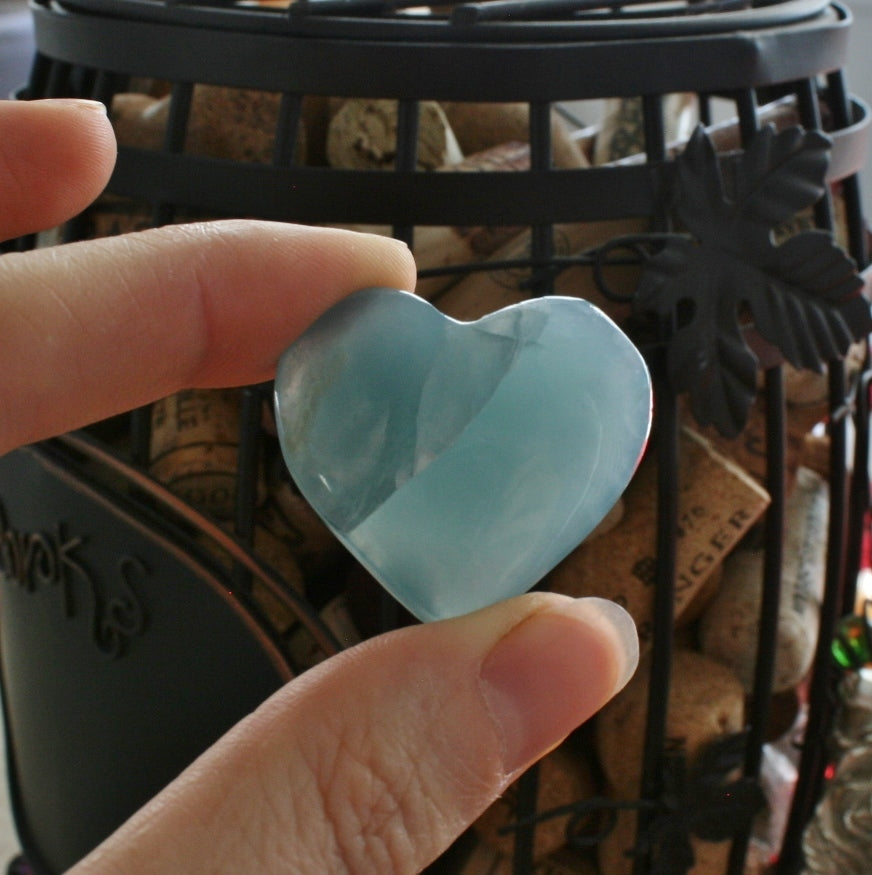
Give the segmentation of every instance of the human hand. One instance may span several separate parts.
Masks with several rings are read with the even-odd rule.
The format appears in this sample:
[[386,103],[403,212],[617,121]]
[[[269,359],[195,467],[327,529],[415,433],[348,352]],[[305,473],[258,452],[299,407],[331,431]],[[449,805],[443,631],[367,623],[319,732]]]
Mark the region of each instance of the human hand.
[[[612,603],[535,592],[462,618],[400,629],[337,655],[288,684],[214,745],[142,810],[74,868],[80,874],[193,872],[412,873],[438,856],[510,782],[604,704],[627,681],[639,657],[634,625],[627,615]],[[190,386],[227,386],[268,380],[281,351],[331,303],[358,288],[373,285],[412,288],[415,268],[406,247],[383,238],[261,222],[223,222],[170,228],[0,257],[0,410],[0,452],[125,410]],[[106,183],[114,158],[114,138],[104,112],[82,103],[0,102],[0,236],[9,237],[51,226],[84,208]]]

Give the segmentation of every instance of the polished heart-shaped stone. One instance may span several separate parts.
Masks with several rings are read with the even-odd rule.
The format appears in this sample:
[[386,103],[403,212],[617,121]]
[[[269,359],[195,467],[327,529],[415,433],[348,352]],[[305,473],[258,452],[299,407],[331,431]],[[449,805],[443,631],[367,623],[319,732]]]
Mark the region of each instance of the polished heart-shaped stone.
[[544,297],[516,304],[472,322],[457,322],[413,294],[380,287],[359,291],[333,307],[296,340],[280,360],[275,387],[278,430],[285,461],[301,493],[357,559],[414,615],[423,621],[458,615],[526,591],[584,539],[616,502],[633,473],[648,437],[651,412],[650,375],[637,349],[610,319],[583,299]]

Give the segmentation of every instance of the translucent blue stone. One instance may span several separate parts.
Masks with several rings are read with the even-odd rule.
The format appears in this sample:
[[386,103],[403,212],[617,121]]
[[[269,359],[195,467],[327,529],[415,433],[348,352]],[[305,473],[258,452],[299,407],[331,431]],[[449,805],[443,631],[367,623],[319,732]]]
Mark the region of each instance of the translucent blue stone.
[[548,296],[516,304],[471,323],[452,321],[419,297],[392,289],[371,288],[353,294],[323,315],[283,354],[277,374],[275,399],[280,439],[286,463],[301,492],[350,551],[416,618],[428,620],[459,615],[527,590],[584,539],[616,502],[632,475],[647,439],[652,411],[649,372],[635,347],[611,320],[585,300]]

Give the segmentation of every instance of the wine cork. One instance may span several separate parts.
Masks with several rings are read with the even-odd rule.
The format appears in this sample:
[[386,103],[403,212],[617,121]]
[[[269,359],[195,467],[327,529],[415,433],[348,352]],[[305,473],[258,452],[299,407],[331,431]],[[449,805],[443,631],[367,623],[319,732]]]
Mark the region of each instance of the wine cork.
[[296,613],[289,605],[278,598],[273,591],[269,589],[260,581],[256,579],[252,582],[251,597],[258,606],[274,631],[279,636],[287,634],[295,626],[299,619]]
[[[687,649],[675,649],[672,660],[666,722],[666,737],[669,750],[682,752],[691,768],[700,752],[709,744],[744,729],[745,692],[739,680],[730,669],[709,657]],[[649,654],[643,657],[636,673],[628,684],[596,717],[595,742],[600,764],[608,783],[620,799],[637,799],[640,787],[652,661]]]
[[[812,425],[823,420],[828,416],[829,396],[829,380],[826,366],[819,372],[796,368],[788,363],[784,363],[785,395],[788,405],[796,411],[810,411],[806,419],[813,419]],[[859,374],[863,368],[866,354],[866,342],[863,340],[850,345],[844,357],[845,374],[848,382]]]
[[241,391],[235,389],[183,390],[152,405],[152,417],[149,470],[153,477],[197,510],[220,519],[231,519],[234,510],[240,419]]
[[[590,763],[580,752],[561,746],[545,756],[539,763],[536,808],[536,813],[543,813],[569,805],[578,800],[590,798],[597,794]],[[473,826],[474,831],[487,843],[506,856],[511,856],[514,848],[514,832],[501,833],[502,829],[517,822],[518,784],[515,783],[480,816]],[[568,815],[541,820],[535,827],[533,855],[535,860],[541,860],[566,844]]]
[[598,869],[596,861],[580,850],[569,847],[563,847],[535,863],[533,870],[533,875],[597,875]]
[[619,498],[599,523],[587,536],[585,540],[590,540],[605,534],[611,531],[618,526],[623,518],[625,508],[625,504],[623,498]]
[[[633,98],[625,100],[619,98],[605,104],[604,118],[588,128],[573,133],[573,138],[582,145],[592,164],[613,163],[621,165],[645,163],[643,121],[640,102]],[[674,95],[678,102],[666,108],[671,112],[672,123],[666,125],[667,157],[675,158],[683,151],[695,124],[696,112],[693,95]],[[771,125],[778,131],[800,124],[795,97],[787,96],[760,107],[757,112],[758,126]],[[734,152],[743,149],[741,126],[738,118],[733,116],[705,126],[704,130],[718,153]],[[813,211],[804,211],[803,223],[807,216],[813,227]],[[725,176],[729,176],[729,166],[722,166]],[[682,105],[683,98],[690,98],[688,106]],[[780,229],[776,228],[774,234],[778,237]],[[612,153],[618,157],[610,160]]]
[[[696,430],[719,451],[763,485],[767,482],[767,472],[766,401],[764,396],[758,395],[749,409],[746,424],[740,434],[733,438],[724,437],[715,428],[708,426],[698,426],[691,413],[685,397],[679,400],[682,421]],[[785,484],[788,491],[792,489],[804,448],[805,438],[811,425],[808,418],[788,408],[785,426]]]
[[[748,530],[759,520],[769,503],[769,496],[757,482],[693,431],[683,428],[679,445],[678,500],[678,530],[674,614],[676,623],[682,623],[688,605]],[[577,597],[593,595],[612,599],[625,607],[634,618],[644,648],[651,642],[656,559],[657,481],[656,456],[652,454],[644,459],[624,494],[624,514],[620,524],[602,536],[586,541],[564,559],[544,580],[548,589]]]
[[829,479],[831,467],[830,463],[831,443],[829,435],[824,433],[820,434],[811,432],[804,437],[800,463],[805,467],[813,471],[825,479]]
[[[445,314],[462,321],[471,321],[503,307],[528,299],[532,295],[529,286],[532,272],[526,268],[499,268],[472,273],[433,300],[434,305]],[[556,255],[576,255],[604,244],[620,235],[639,233],[647,227],[647,219],[619,219],[586,223],[558,225],[554,228],[554,249]],[[574,266],[561,271],[555,280],[553,293],[588,299],[620,324],[631,312],[628,304],[616,303],[606,298],[596,284],[593,269],[587,266]],[[640,271],[638,266],[607,267],[606,273],[609,286],[615,293],[631,295],[635,290]],[[491,260],[498,262],[528,259],[531,249],[531,236],[528,230],[515,237],[494,253]]]
[[485,842],[472,836],[471,841],[471,846],[457,865],[457,875],[512,875],[512,860],[499,852]]
[[[673,654],[665,731],[669,750],[682,752],[690,770],[705,746],[744,729],[744,691],[740,682],[730,670],[711,659],[688,649],[676,649]],[[596,718],[595,739],[601,767],[609,783],[608,797],[628,802],[639,797],[651,670],[650,655],[643,658],[635,676]],[[615,827],[598,845],[600,872],[612,875],[631,875],[633,862],[629,854],[635,846],[637,814],[631,811],[618,811]],[[691,845],[696,861],[689,871],[698,875],[724,875],[731,842],[704,842],[691,835]]]
[[469,154],[462,160],[456,163],[443,165],[439,170],[443,172],[512,172],[528,170],[530,166],[530,152],[529,145],[520,141],[509,140],[486,149]]
[[[336,638],[343,649],[359,644],[363,639],[352,618],[344,594],[340,594],[327,603],[319,612],[320,619]],[[293,663],[302,671],[322,662],[327,656],[304,625],[300,625],[294,630],[289,639],[288,646]]]
[[[796,488],[787,500],[773,690],[776,694],[791,689],[801,682],[809,670],[816,648],[819,624],[819,609],[823,594],[829,501],[827,483],[810,469],[799,468]],[[752,689],[756,662],[763,580],[764,551],[760,550],[739,550],[726,559],[720,591],[703,616],[700,625],[700,642],[703,652],[731,668],[749,693]]]
[[795,687],[776,694],[771,697],[769,708],[769,716],[766,728],[766,742],[777,745],[781,740],[792,746],[798,728],[797,724],[799,719],[804,719],[804,692],[801,696],[799,688]]
[[[493,103],[443,102],[442,107],[462,151],[467,154],[480,152],[503,143],[513,141],[528,143],[530,127],[529,105],[525,103]],[[550,125],[553,167],[565,169],[587,167],[589,163],[585,154],[579,143],[572,139],[568,126],[556,111],[552,109]]]
[[167,98],[157,98],[150,95],[130,92],[115,94],[108,113],[114,129],[117,142],[122,145],[154,150],[160,149],[163,144],[168,114],[169,103]]
[[[772,125],[778,131],[801,124],[795,96],[789,95],[760,106],[757,111],[758,126]],[[706,127],[706,132],[714,144],[716,151],[722,152],[734,151],[742,148],[741,124],[736,116],[723,119],[712,125]]]
[[[457,869],[450,869],[458,875],[512,875],[515,870],[513,856],[500,853],[484,841],[474,840],[471,847]],[[564,847],[534,862],[529,875],[599,875],[596,862],[581,851],[568,847]]]
[[260,526],[284,543],[294,556],[308,585],[316,585],[321,581],[334,578],[347,553],[342,544],[290,482],[283,480],[271,485],[267,498],[257,510],[257,519]]
[[683,611],[679,628],[675,630],[675,634],[688,633],[695,635],[695,629],[692,625],[703,615],[718,594],[723,578],[723,563],[719,563],[707,577],[700,587],[690,599]]
[[[238,161],[268,164],[273,160],[279,119],[281,96],[273,92],[197,84],[194,89],[185,148],[185,152]],[[301,163],[305,162],[306,143],[305,126],[300,124],[296,133],[297,156]]]
[[[453,226],[417,226],[414,231],[412,251],[418,272],[468,265],[485,259],[520,232],[517,227]],[[420,297],[432,301],[462,279],[469,272],[461,271],[448,272],[418,279],[414,291]],[[349,225],[331,225],[365,233],[392,236],[393,230],[390,226],[353,224]]]
[[253,540],[253,551],[256,557],[272,570],[287,588],[299,594],[303,594],[305,590],[303,572],[291,547],[286,540],[278,536],[263,526],[258,524],[254,527]]
[[[604,103],[604,114],[594,146],[594,163],[598,165],[609,163],[643,152],[645,148],[644,119],[641,97],[626,98],[609,98]],[[696,101],[693,95],[682,93],[665,96],[663,103],[664,140],[668,143],[683,142],[687,140],[697,120]]]
[[[394,169],[397,151],[398,105],[396,101],[381,99],[349,99],[342,105],[329,122],[326,147],[328,161],[331,167],[351,169]],[[419,105],[417,155],[417,168],[421,170],[434,170],[447,164],[456,163],[463,159],[463,155],[448,121],[439,104],[433,101],[421,101]]]
[[[193,90],[184,151],[188,153],[246,162],[267,163],[272,162],[278,125],[281,95],[271,92],[198,84]],[[113,98],[110,114],[119,144],[157,150],[163,147],[171,100],[169,95],[159,98],[133,93],[120,93]],[[305,125],[300,125],[297,132],[297,148],[300,159],[305,160]]]

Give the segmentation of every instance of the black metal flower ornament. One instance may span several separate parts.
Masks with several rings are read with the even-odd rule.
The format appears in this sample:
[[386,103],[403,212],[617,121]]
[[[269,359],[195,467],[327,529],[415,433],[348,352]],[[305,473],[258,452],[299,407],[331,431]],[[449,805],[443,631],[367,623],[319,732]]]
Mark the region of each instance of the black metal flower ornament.
[[701,751],[692,767],[688,768],[682,751],[667,752],[665,760],[662,810],[651,819],[639,852],[652,855],[651,875],[667,875],[686,871],[696,863],[690,837],[694,836],[704,841],[719,842],[734,838],[766,804],[765,796],[758,782],[751,778],[736,775],[744,757],[747,733],[741,732],[725,736],[712,742]]
[[645,260],[634,304],[638,312],[652,313],[672,324],[667,354],[669,374],[676,392],[689,392],[691,408],[699,424],[712,425],[728,437],[741,432],[756,393],[757,360],[743,336],[742,318],[749,317],[757,331],[796,367],[821,371],[825,362],[843,356],[852,342],[872,330],[869,302],[859,293],[863,285],[855,264],[824,230],[803,230],[776,244],[774,228],[794,219],[798,212],[815,204],[826,193],[830,142],[824,134],[795,127],[776,132],[772,127],[761,128],[743,152],[719,156],[707,134],[700,126],[676,160],[663,165],[670,200],[667,206],[681,232],[656,236],[663,244]]

